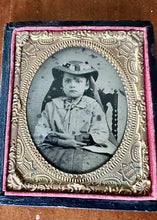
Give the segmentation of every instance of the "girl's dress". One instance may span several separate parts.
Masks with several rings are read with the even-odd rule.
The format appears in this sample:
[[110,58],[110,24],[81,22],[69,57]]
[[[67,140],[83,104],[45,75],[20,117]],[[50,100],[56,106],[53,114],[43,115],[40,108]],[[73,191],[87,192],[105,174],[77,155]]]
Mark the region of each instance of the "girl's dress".
[[[46,104],[45,108],[42,113],[35,128],[34,141],[39,151],[45,159],[55,167],[63,171],[70,173],[86,173],[94,170],[98,168],[107,162],[114,153],[117,147],[109,141],[109,131],[105,115],[100,105],[94,99],[84,95],[76,100],[65,97],[61,97],[55,98]],[[57,133],[70,134],[74,136],[74,137],[84,133],[89,133],[93,141],[87,146],[73,147],[69,147],[59,146],[51,142],[51,137],[57,137]]]

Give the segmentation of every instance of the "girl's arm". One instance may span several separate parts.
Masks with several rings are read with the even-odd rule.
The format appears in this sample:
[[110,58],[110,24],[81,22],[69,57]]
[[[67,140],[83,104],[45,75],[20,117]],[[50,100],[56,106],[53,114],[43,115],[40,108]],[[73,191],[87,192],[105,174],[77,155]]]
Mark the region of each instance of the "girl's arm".
[[89,133],[90,133],[95,143],[101,146],[104,146],[104,148],[106,151],[106,153],[113,154],[117,148],[117,145],[113,144],[109,139],[109,130],[108,125],[106,120],[106,116],[102,109],[100,105],[96,102],[94,105],[93,109],[93,113],[92,120]]

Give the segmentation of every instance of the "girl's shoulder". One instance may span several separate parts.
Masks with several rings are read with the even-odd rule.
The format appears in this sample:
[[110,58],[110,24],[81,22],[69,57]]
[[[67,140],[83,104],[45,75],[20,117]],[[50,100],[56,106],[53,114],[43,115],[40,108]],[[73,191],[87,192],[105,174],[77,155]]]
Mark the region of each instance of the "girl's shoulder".
[[45,105],[48,107],[52,107],[56,106],[60,108],[62,108],[64,104],[64,102],[63,97],[56,97],[58,98],[54,98]]
[[97,102],[95,99],[88,96],[84,95],[82,98],[83,101],[89,104],[96,104]]
[[86,96],[84,96],[84,102],[86,102],[86,107],[90,109],[91,111],[98,112],[102,111],[102,107],[101,106],[96,99]]

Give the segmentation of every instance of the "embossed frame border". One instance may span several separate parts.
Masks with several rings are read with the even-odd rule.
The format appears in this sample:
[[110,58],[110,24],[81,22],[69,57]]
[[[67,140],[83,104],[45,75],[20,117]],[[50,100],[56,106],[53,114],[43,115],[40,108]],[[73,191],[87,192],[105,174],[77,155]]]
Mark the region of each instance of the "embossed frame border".
[[[118,198],[118,199],[127,199],[124,197],[123,198],[115,197],[115,196],[113,196],[113,199]],[[99,198],[108,198],[106,197],[105,196],[103,197],[103,196],[99,196]],[[6,195],[8,193],[8,196],[9,194],[11,195],[8,190],[8,192],[6,192]],[[92,198],[98,198],[98,197],[97,197],[94,195]],[[147,65],[146,68],[150,68]],[[26,193],[26,195],[31,195],[31,194],[28,194]],[[16,192],[15,194],[17,195],[18,193]],[[138,199],[134,197],[133,199]],[[138,198],[139,200],[141,200],[141,198]],[[112,199],[112,198],[110,198],[108,197],[109,199]],[[62,196],[65,196],[65,194],[63,195]],[[116,28],[113,28],[113,29],[116,29]],[[60,194],[58,196],[61,196]],[[66,195],[67,197],[68,195]],[[71,197],[73,197],[72,195]],[[86,196],[84,198],[86,198]],[[122,28],[119,28],[122,29]],[[24,195],[25,193],[23,194]],[[55,196],[56,196],[56,193]],[[83,198],[83,197],[80,197]],[[39,195],[39,194],[37,193]],[[74,196],[75,197],[75,195]],[[111,28],[112,29],[112,28]],[[144,30],[144,29],[143,30]],[[146,31],[146,30],[145,30]],[[17,194],[16,193],[17,193]],[[21,195],[22,195],[22,194]],[[33,195],[33,194],[32,195]],[[34,195],[35,195],[35,194]],[[40,194],[41,195],[41,194]],[[144,198],[143,199],[144,199]]]

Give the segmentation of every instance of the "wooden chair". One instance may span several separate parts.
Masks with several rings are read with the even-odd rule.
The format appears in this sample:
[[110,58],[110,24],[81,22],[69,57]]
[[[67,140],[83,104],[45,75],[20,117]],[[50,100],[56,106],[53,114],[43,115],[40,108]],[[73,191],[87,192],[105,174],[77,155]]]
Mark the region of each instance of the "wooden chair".
[[112,129],[111,129],[114,136],[117,141],[118,135],[118,94],[117,90],[114,90],[114,93],[109,93],[105,94],[102,89],[101,91],[99,88],[98,92],[104,109],[105,113],[106,113],[108,108],[107,103],[110,103],[112,107]]

